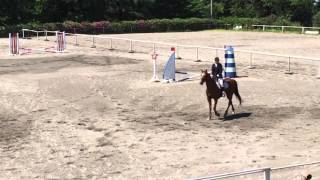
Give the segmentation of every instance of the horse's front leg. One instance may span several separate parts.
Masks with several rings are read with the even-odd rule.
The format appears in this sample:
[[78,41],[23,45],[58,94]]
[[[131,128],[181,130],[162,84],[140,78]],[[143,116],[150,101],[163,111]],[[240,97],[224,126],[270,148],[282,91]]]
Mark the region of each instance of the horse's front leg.
[[214,99],[214,112],[216,116],[220,117],[220,115],[217,111],[216,109],[218,101],[218,99]]
[[208,97],[209,109],[209,116],[208,120],[211,120],[212,116],[212,101],[210,97]]

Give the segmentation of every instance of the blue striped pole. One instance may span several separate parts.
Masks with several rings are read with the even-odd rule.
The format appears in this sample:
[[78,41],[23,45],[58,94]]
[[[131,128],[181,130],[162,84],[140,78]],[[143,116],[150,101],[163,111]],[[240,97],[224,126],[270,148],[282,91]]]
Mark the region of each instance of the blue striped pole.
[[236,65],[235,61],[234,50],[232,46],[225,46],[225,77],[234,78],[237,76],[236,69]]

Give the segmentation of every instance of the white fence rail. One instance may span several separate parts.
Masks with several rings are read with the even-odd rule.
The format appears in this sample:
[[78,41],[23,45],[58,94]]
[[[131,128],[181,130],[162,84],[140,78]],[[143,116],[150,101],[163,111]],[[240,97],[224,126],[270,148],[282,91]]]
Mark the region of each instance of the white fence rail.
[[281,29],[282,33],[283,31],[284,33],[286,28],[295,29],[300,29],[302,34],[303,34],[307,31],[306,30],[320,31],[320,27],[309,27],[293,26],[284,26],[268,25],[252,25],[253,27],[258,28],[262,28],[263,31],[266,31],[268,27],[269,29],[272,28]]
[[[215,52],[216,57],[220,53],[222,53],[226,50],[223,48],[219,48],[207,46],[191,45],[172,43],[161,42],[145,40],[139,40],[135,39],[123,38],[111,36],[102,36],[94,35],[80,34],[66,33],[67,36],[72,36],[74,39],[74,45],[79,46],[79,38],[86,38],[86,41],[92,42],[92,48],[97,47],[97,41],[104,41],[103,44],[109,43],[109,47],[108,49],[112,50],[116,49],[115,42],[122,41],[121,48],[126,47],[128,52],[132,53],[139,50],[138,46],[143,47],[147,47],[154,52],[161,47],[176,47],[176,54],[177,58],[183,57],[181,50],[183,48],[191,50],[194,49],[194,57],[187,57],[196,61],[201,61],[200,59],[201,51],[210,50],[210,52]],[[261,55],[265,56],[282,58],[287,60],[287,68],[286,73],[292,74],[291,64],[292,66],[292,60],[306,60],[316,62],[320,62],[320,58],[311,57],[297,56],[288,55],[272,53],[256,51],[245,50],[239,49],[235,49],[235,52],[241,53],[248,54],[249,60],[249,67],[253,68],[254,57],[257,55]],[[22,34],[24,39],[26,33],[35,33],[38,39],[40,34],[43,34],[48,40],[48,34],[55,34],[57,31],[38,31],[26,29],[22,29]],[[257,26],[268,26],[266,25],[254,25]],[[70,40],[68,43],[71,44]],[[206,51],[207,55],[209,53]]]
[[[262,173],[264,174],[264,180],[271,180],[272,178],[271,173],[276,171],[280,171],[286,169],[290,169],[295,168],[308,166],[315,165],[319,166],[320,165],[320,161],[315,162],[303,164],[299,164],[290,166],[279,167],[275,168],[264,168],[249,170],[232,173],[221,174],[212,176],[203,177],[191,179],[192,180],[214,180],[230,178],[242,176],[247,175],[257,174]],[[294,174],[292,171],[291,175]],[[293,177],[289,178],[292,179],[292,178]]]

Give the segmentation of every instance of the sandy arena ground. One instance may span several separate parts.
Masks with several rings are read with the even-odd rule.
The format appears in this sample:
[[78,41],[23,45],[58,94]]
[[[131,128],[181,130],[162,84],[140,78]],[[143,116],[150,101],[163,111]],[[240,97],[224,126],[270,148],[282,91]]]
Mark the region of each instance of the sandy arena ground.
[[[255,69],[248,69],[248,56],[244,55],[237,57],[240,94],[244,100],[243,106],[236,108],[237,115],[223,119],[207,120],[208,110],[205,94],[205,86],[199,86],[199,78],[175,84],[152,83],[148,81],[152,75],[152,62],[149,54],[139,53],[130,54],[123,50],[110,51],[104,48],[108,42],[97,42],[98,49],[89,48],[90,41],[82,41],[79,48],[69,43],[67,52],[63,54],[48,53],[19,56],[8,56],[7,39],[0,39],[0,179],[184,179],[261,167],[274,167],[320,160],[320,95],[319,91],[320,80],[315,78],[319,70],[315,63],[301,60],[293,60],[293,75],[284,74],[287,59],[264,57],[255,57]],[[114,36],[195,45],[209,45],[215,47],[222,47],[226,44],[233,45],[237,48],[303,56],[320,57],[320,37],[294,34],[212,31],[202,32],[137,34],[112,35]],[[200,69],[210,68],[210,61],[216,52],[201,52],[200,58],[206,61],[199,63],[193,62],[194,50],[181,50],[182,60],[177,60],[177,70],[198,73]],[[300,172],[305,169],[313,173],[315,179],[320,179],[320,166],[308,166],[303,168],[272,172],[273,179],[292,179]],[[42,47],[55,45],[52,41],[33,40],[20,40],[24,47]],[[168,55],[169,47],[162,47],[159,62],[159,76]],[[227,105],[226,98],[219,100],[218,109],[222,114]],[[245,179],[262,179],[262,174],[241,177]],[[148,53],[147,45],[141,45],[141,49],[145,48]],[[222,51],[219,56],[223,59]],[[234,99],[235,104],[239,103]]]

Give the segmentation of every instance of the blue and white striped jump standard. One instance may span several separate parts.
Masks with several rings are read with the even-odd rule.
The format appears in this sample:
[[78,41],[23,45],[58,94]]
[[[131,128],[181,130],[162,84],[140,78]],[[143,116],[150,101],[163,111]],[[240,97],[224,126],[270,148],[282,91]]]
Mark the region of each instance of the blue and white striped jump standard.
[[236,68],[235,58],[234,54],[234,50],[232,46],[225,46],[225,77],[233,78],[237,77]]

